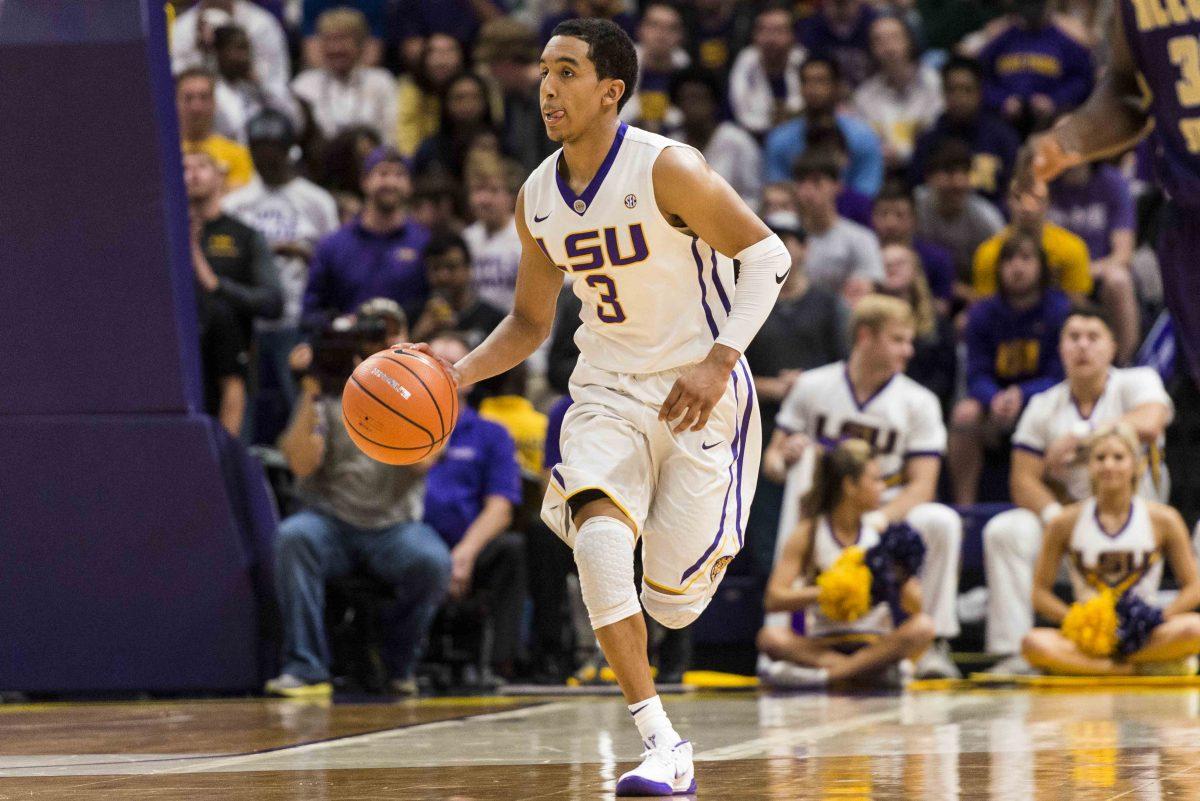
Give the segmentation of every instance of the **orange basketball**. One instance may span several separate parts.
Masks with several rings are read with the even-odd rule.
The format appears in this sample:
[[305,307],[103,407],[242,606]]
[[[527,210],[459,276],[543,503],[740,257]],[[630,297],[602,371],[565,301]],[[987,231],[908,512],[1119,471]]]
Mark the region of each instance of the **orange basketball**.
[[377,461],[395,465],[415,463],[437,451],[446,443],[456,423],[459,410],[457,389],[448,371],[433,357],[413,350],[388,348],[369,357],[357,366],[345,386],[342,398],[343,422],[348,433],[360,450]]

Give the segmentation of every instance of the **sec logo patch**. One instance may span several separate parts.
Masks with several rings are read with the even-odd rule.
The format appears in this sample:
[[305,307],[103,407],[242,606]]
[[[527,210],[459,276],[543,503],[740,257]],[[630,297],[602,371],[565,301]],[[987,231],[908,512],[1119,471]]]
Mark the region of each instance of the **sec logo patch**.
[[637,203],[637,198],[635,194],[628,194],[624,199],[624,204],[626,208],[632,209],[636,207]]

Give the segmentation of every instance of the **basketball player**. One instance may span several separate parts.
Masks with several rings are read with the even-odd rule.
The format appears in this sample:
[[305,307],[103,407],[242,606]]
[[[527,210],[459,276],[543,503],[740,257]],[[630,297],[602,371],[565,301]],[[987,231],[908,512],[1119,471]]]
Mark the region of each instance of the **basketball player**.
[[[564,272],[582,303],[582,325],[574,337],[582,353],[569,385],[574,402],[563,421],[560,464],[552,466],[542,517],[573,549],[583,596],[600,645],[617,678],[645,746],[643,763],[618,779],[617,795],[668,795],[695,789],[691,745],[676,733],[655,691],[647,658],[647,633],[641,607],[668,628],[684,628],[706,608],[727,566],[741,546],[758,469],[762,438],[751,373],[741,355],[770,311],[791,264],[787,250],[695,149],[621,123],[617,114],[634,89],[638,62],[632,42],[618,26],[603,19],[576,19],[558,25],[542,53],[540,97],[546,132],[563,147],[534,170],[518,196],[516,218],[523,246],[513,311],[486,340],[456,365],[460,382],[475,383],[510,369],[530,355],[549,334]],[[644,571],[640,604],[634,581],[634,548],[640,537]]]
[[913,353],[914,322],[909,304],[896,298],[870,294],[856,305],[851,319],[852,351],[848,360],[805,372],[792,387],[776,419],[777,426],[763,460],[768,475],[780,481],[811,443],[827,448],[846,438],[864,439],[876,449],[887,485],[883,507],[867,514],[864,523],[879,533],[891,522],[905,520],[920,533],[928,551],[920,576],[925,608],[935,624],[940,645],[927,650],[917,668],[920,677],[957,677],[958,672],[950,660],[945,640],[959,634],[956,606],[962,523],[957,513],[947,506],[933,502],[947,437],[937,396],[902,373]]
[[[1059,352],[1067,376],[1064,381],[1032,397],[1021,416],[1012,440],[1011,498],[1020,507],[1000,514],[988,521],[983,533],[988,597],[986,633],[988,652],[1011,657],[1017,655],[1022,639],[1032,626],[1032,585],[1034,564],[1041,547],[1043,528],[1064,510],[1061,502],[1079,502],[1091,495],[1087,465],[1082,456],[1082,446],[1087,436],[1100,427],[1123,421],[1132,427],[1140,442],[1139,453],[1148,453],[1147,466],[1138,484],[1138,495],[1148,500],[1167,501],[1168,487],[1160,456],[1165,428],[1173,415],[1173,405],[1157,372],[1151,368],[1113,368],[1117,344],[1108,321],[1096,310],[1080,306],[1068,315],[1060,335]],[[999,673],[1026,672],[1029,668],[1018,658],[1004,660],[992,669]]]
[[[795,634],[790,627],[775,626],[763,628],[758,634],[758,649],[772,659],[763,679],[777,686],[821,686],[828,682],[865,677],[924,651],[935,636],[933,620],[921,612],[921,590],[916,577],[910,577],[901,590],[901,603],[909,617],[894,628],[890,609],[886,603],[877,604],[858,620],[843,622],[831,620],[817,608],[819,593],[815,580],[818,574],[832,567],[846,547],[857,546],[867,551],[879,542],[881,533],[864,522],[864,516],[879,508],[885,487],[879,460],[869,444],[853,438],[823,452],[816,463],[812,487],[805,499],[805,517],[790,537],[772,571],[763,603],[769,612],[807,610],[806,636]],[[793,586],[803,576],[803,586]]]
[[1123,152],[1154,129],[1158,178],[1169,199],[1158,249],[1166,301],[1176,325],[1177,340],[1194,381],[1200,382],[1200,272],[1194,263],[1200,248],[1200,3],[1171,0],[1118,0],[1108,31],[1110,62],[1089,99],[1078,110],[1062,119],[1052,130],[1032,139],[1018,166],[1018,184],[1026,191],[1044,196],[1046,182],[1073,166]]
[[1028,662],[1046,672],[1070,675],[1128,675],[1139,672],[1155,672],[1147,663],[1175,662],[1200,653],[1200,614],[1190,611],[1200,604],[1200,576],[1183,519],[1173,507],[1139,497],[1136,491],[1143,477],[1138,436],[1128,424],[1118,423],[1101,429],[1088,441],[1087,470],[1095,495],[1068,507],[1049,524],[1035,574],[1034,605],[1040,615],[1059,624],[1069,608],[1053,591],[1053,584],[1065,555],[1076,602],[1087,601],[1107,586],[1119,596],[1129,590],[1148,604],[1156,605],[1165,556],[1180,587],[1177,597],[1163,610],[1165,620],[1153,630],[1144,646],[1126,659],[1088,656],[1056,628],[1036,628],[1024,638],[1023,651]]

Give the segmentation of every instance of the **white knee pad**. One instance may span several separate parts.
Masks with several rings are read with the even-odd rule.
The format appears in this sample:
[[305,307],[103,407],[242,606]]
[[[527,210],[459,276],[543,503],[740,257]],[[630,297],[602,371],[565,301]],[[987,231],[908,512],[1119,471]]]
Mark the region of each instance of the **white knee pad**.
[[589,519],[579,528],[574,545],[574,557],[578,570],[581,591],[593,629],[601,628],[641,612],[634,580],[634,535],[628,526],[611,517],[597,516]]
[[644,585],[641,595],[642,603],[647,613],[666,628],[679,629],[691,624],[707,606],[709,599],[668,596]]

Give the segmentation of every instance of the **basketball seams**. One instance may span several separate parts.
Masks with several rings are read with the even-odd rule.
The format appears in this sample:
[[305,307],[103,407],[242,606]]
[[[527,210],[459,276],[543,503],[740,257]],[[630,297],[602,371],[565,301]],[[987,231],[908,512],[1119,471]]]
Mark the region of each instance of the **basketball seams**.
[[426,433],[432,443],[436,440],[440,441],[439,438],[435,438],[429,429],[421,425],[385,402],[373,393],[362,384],[355,375],[351,374],[350,379],[362,392],[393,413],[413,426]]
[[446,423],[439,404],[433,392],[422,378],[411,368],[401,361],[382,354],[376,354],[372,359],[377,358],[391,362],[400,366],[410,373],[421,385],[426,392],[438,415],[441,432],[440,438],[446,437]]
[[385,449],[402,451],[429,450],[436,447],[444,441],[444,438],[438,440],[431,445],[411,446],[393,446],[385,444],[371,438],[365,434],[353,424],[343,409],[343,419],[348,428],[352,430],[355,435],[372,444]]

